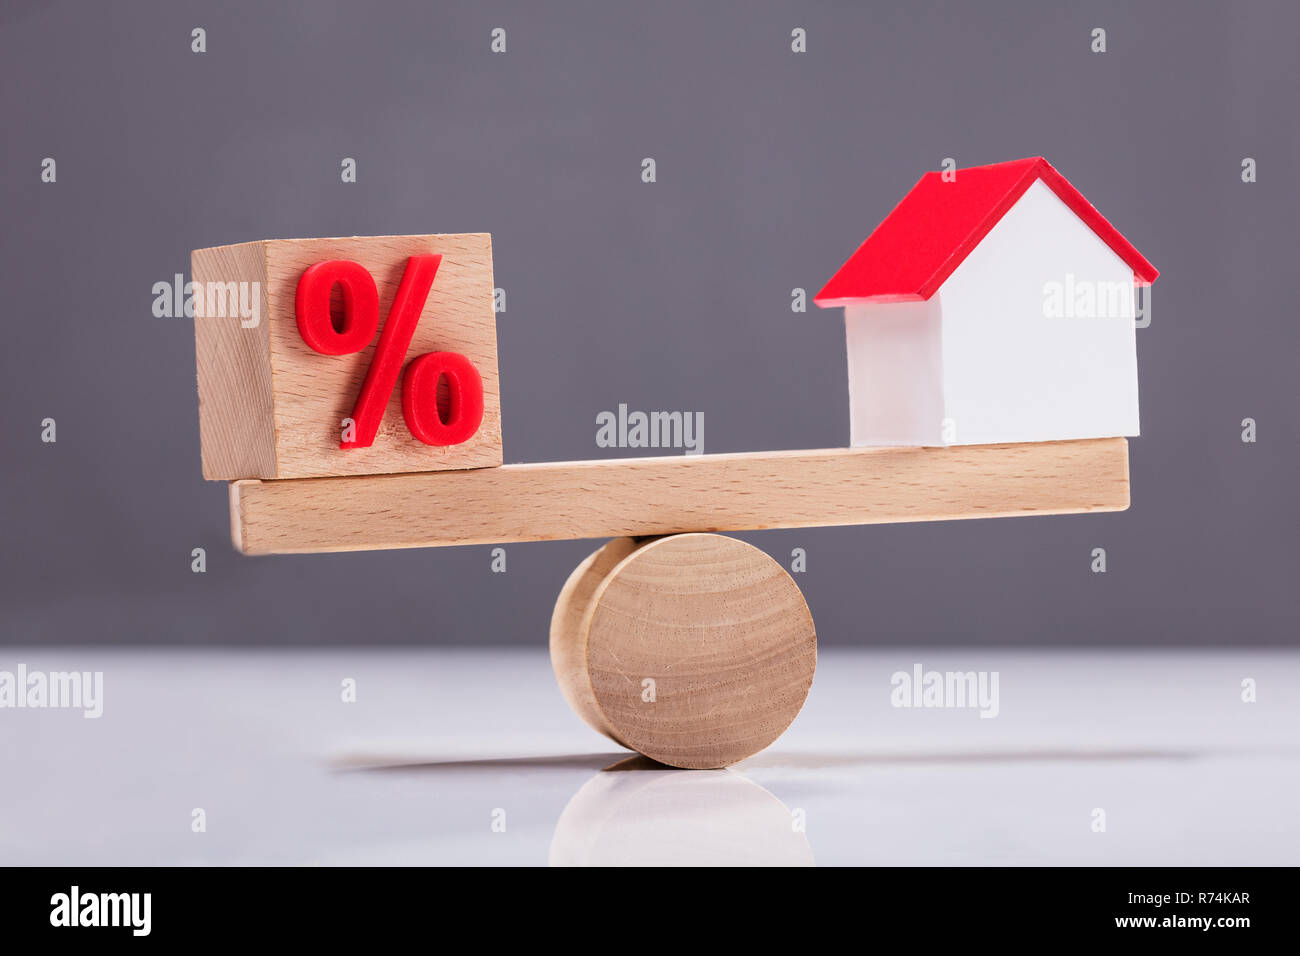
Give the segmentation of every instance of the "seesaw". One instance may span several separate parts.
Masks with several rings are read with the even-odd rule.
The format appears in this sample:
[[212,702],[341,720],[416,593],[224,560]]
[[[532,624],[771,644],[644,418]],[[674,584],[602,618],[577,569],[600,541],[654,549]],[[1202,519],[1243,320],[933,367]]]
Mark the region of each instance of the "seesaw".
[[[269,241],[195,251],[192,258],[204,476],[229,480],[232,541],[248,555],[612,538],[571,573],[556,602],[549,631],[552,662],[563,694],[582,719],[617,742],[669,765],[688,768],[726,767],[767,747],[790,725],[808,695],[817,659],[812,615],[791,576],[764,551],[716,532],[1124,510],[1130,502],[1126,435],[1136,434],[1137,408],[1133,287],[1154,281],[1156,271],[1044,160],[1034,159],[925,176],[822,291],[817,304],[847,306],[852,448],[502,465],[490,237],[480,234]],[[1072,289],[1093,286],[1094,305],[1081,316],[1052,314],[1049,284],[1069,274]],[[248,289],[260,304],[257,322],[222,305]],[[1117,315],[1102,314],[1095,302],[1121,284]],[[390,304],[379,333],[379,303]]]

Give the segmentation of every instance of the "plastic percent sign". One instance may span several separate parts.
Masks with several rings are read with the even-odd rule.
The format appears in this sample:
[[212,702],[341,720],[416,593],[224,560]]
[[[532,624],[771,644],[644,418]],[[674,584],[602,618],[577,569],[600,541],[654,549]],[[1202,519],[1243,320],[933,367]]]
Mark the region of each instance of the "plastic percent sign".
[[[329,260],[310,266],[301,276],[296,289],[295,310],[298,328],[305,343],[317,353],[328,355],[357,354],[369,345],[379,328],[378,290],[372,275],[359,263],[348,260]],[[416,357],[405,370],[402,387],[402,414],[411,434],[425,444],[436,446],[458,445],[470,439],[477,431],[484,415],[484,394],[480,373],[465,355],[453,352],[430,352]],[[410,256],[353,410],[354,438],[340,442],[340,449],[372,447],[439,266],[441,254]],[[336,284],[342,290],[343,320],[337,328],[331,315],[331,294]],[[438,410],[438,385],[445,377],[449,400],[446,420]]]

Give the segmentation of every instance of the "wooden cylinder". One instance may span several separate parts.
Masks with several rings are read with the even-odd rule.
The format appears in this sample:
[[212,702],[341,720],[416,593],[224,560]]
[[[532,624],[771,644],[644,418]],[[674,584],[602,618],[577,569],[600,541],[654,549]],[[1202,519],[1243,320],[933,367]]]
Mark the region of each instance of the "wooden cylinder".
[[695,769],[729,766],[767,747],[788,727],[802,706],[812,683],[816,662],[815,628],[805,600],[789,574],[767,554],[742,541],[717,534],[682,534],[654,539],[615,538],[585,560],[568,579],[556,603],[550,632],[552,662],[564,696],[583,720],[618,743],[667,765]]

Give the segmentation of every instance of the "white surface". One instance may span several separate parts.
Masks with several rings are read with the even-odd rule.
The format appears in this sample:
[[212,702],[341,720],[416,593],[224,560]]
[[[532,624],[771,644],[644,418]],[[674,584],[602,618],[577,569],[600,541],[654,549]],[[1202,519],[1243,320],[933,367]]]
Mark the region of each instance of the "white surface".
[[[852,445],[930,445],[1044,441],[1138,435],[1139,418],[1133,271],[1042,182],[1037,180],[949,277],[929,302],[875,303],[846,308]],[[1056,282],[1064,292],[1064,315],[1049,315],[1045,307],[1045,285]],[[1083,289],[1094,296],[1091,311],[1079,298]],[[1106,289],[1118,290],[1114,303],[1107,301]]]
[[845,308],[846,343],[850,404],[851,445],[856,446],[893,445],[941,445],[942,441],[943,399],[941,317],[937,295],[928,301],[860,304]]
[[[88,721],[75,711],[0,710],[0,864],[530,864],[598,862],[764,862],[806,864],[1293,864],[1300,862],[1300,745],[1300,655],[1281,652],[1016,653],[993,650],[824,651],[811,698],[796,723],[772,748],[732,771],[602,770],[628,756],[581,724],[562,701],[543,651],[156,652],[0,650],[0,670],[103,670],[104,714]],[[890,705],[890,675],[919,663],[927,670],[997,670],[1000,716],[982,720],[975,710],[898,709]],[[357,680],[357,703],[340,702],[342,679]],[[206,810],[207,833],[191,833],[191,810]],[[1242,679],[1257,681],[1258,702],[1241,702]],[[1106,810],[1106,833],[1091,831],[1093,808]],[[505,810],[506,832],[492,832],[493,812]],[[791,826],[797,810],[806,821],[806,834]]]

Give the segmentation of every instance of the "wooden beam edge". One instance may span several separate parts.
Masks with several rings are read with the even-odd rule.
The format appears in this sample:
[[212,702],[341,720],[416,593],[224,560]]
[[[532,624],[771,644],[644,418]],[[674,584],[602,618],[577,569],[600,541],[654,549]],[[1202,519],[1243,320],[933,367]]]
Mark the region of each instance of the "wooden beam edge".
[[229,490],[232,542],[244,554],[320,553],[666,534],[690,531],[714,532],[1122,511],[1130,506],[1128,442],[1123,438],[979,446],[855,448],[517,464],[492,468],[369,476],[231,481]]

